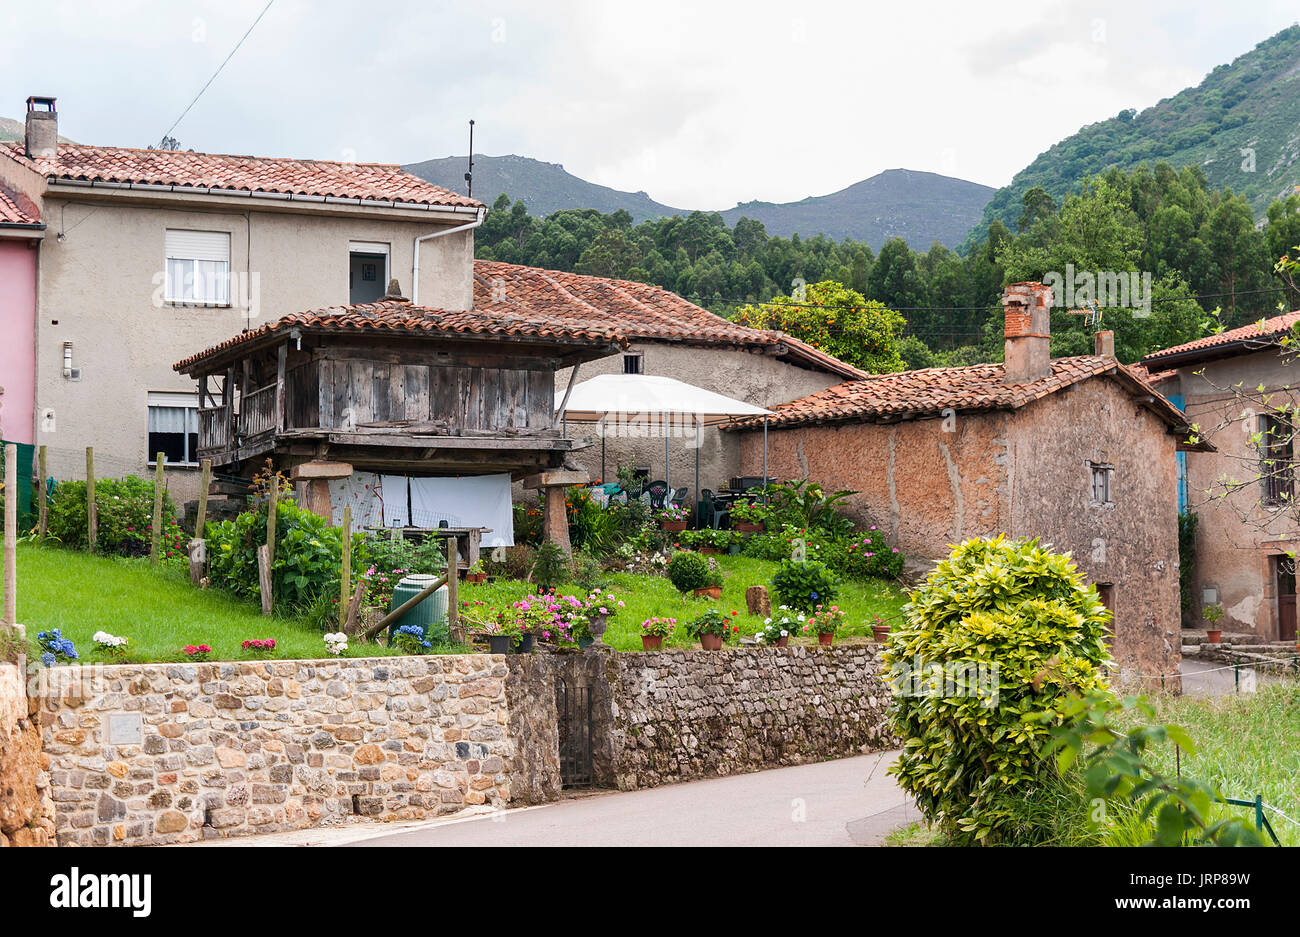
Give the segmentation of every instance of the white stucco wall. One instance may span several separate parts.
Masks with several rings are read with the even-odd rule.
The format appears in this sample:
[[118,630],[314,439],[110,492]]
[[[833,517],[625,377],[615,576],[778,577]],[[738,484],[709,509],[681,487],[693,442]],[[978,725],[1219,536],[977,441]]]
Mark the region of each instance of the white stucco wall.
[[[348,303],[348,251],[351,240],[389,243],[391,274],[410,297],[414,238],[451,223],[430,218],[404,220],[376,211],[298,213],[252,209],[247,200],[237,207],[191,199],[176,206],[142,203],[129,199],[67,199],[54,196],[47,191],[43,213],[50,229],[41,250],[37,340],[37,443],[48,445],[50,473],[57,478],[84,478],[85,446],[94,445],[98,477],[147,472],[147,394],[151,391],[195,391],[194,382],[173,372],[171,364],[235,334],[291,312]],[[238,305],[245,291],[255,294],[256,309],[183,307],[161,303],[166,229],[228,232],[231,244],[231,300]],[[472,231],[426,241],[421,247],[421,303],[449,308],[467,308],[472,298]],[[196,496],[197,474],[193,469],[169,473],[169,487],[178,501]],[[79,383],[62,377],[64,342],[73,342],[73,366],[83,371]],[[54,430],[40,427],[41,414],[54,410]]]

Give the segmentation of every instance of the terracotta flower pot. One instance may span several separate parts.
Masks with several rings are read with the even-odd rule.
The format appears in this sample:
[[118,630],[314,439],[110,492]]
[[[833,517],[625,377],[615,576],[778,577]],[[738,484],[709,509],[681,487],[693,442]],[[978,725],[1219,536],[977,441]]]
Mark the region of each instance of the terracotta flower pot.
[[1221,641],[1222,629],[1211,629],[1207,631],[1207,637],[1208,643],[1220,643]]
[[788,646],[789,639],[789,635],[785,635],[778,638],[775,646],[782,647]]
[[745,521],[737,521],[732,525],[737,532],[750,533],[762,532],[765,528],[762,522],[757,523]]
[[824,646],[829,646],[833,645],[835,637],[835,633],[822,634],[818,633],[818,644]]
[[872,625],[874,640],[878,643],[884,643],[888,641],[890,630],[890,625]]
[[464,578],[467,583],[481,583],[486,581],[488,577],[485,572],[475,573],[469,573],[467,572]]
[[661,520],[661,524],[663,529],[668,532],[679,532],[685,530],[687,525],[686,521],[675,521]]
[[710,586],[694,590],[694,594],[697,596],[715,599],[720,599],[722,591],[721,586]]
[[723,643],[721,635],[713,634],[700,634],[701,647],[705,650],[721,650]]
[[643,650],[649,651],[661,649],[663,640],[662,636],[654,635],[648,635],[642,634]]

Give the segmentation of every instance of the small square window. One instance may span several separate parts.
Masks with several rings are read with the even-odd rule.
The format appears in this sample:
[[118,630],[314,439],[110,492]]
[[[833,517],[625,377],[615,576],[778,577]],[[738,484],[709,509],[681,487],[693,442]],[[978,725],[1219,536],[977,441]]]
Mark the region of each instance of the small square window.
[[1112,504],[1111,491],[1111,478],[1113,471],[1113,466],[1109,464],[1089,462],[1091,474],[1091,501],[1095,504]]
[[623,374],[643,374],[643,355],[639,353],[623,355]]
[[149,393],[148,398],[148,446],[147,461],[149,465],[155,465],[157,452],[164,452],[168,466],[193,466],[198,464],[198,419],[197,396],[183,393]]
[[228,305],[230,281],[230,234],[223,232],[209,232],[174,230],[165,231],[165,284],[166,300],[171,303],[205,305]]

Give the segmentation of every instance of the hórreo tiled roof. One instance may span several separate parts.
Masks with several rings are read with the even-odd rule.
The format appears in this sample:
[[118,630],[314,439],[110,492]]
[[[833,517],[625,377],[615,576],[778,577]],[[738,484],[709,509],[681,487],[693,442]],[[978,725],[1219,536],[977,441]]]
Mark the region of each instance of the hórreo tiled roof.
[[23,164],[50,179],[173,186],[185,189],[218,189],[321,198],[339,198],[445,207],[480,208],[483,203],[430,183],[406,172],[396,164],[355,163],[79,145],[60,143],[54,157],[29,158],[22,142],[0,143],[0,154]]
[[304,332],[329,333],[379,333],[429,338],[480,338],[528,341],[549,345],[583,345],[603,348],[611,343],[626,346],[626,340],[613,328],[607,325],[579,326],[538,316],[488,314],[481,311],[451,311],[413,305],[407,300],[384,299],[373,303],[330,307],[289,314],[255,329],[239,334],[175,364],[173,369],[187,373],[198,364],[230,350],[296,328]]
[[631,341],[650,340],[701,346],[723,346],[778,353],[800,365],[845,377],[864,377],[868,374],[802,341],[777,331],[757,329],[733,323],[660,287],[629,281],[550,270],[478,259],[474,264],[474,309],[502,314],[543,315],[575,325],[612,325]]

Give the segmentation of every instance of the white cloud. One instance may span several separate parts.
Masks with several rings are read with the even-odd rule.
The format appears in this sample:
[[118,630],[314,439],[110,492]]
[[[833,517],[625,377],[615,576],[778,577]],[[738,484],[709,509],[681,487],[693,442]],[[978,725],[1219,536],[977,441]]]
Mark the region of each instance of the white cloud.
[[[582,178],[623,189],[644,189],[661,202],[682,207],[726,208],[743,199],[782,201],[832,191],[891,167],[931,170],[999,186],[1059,138],[1127,107],[1143,108],[1176,92],[1290,23],[1294,13],[1278,0],[1226,7],[1211,0],[1026,4],[1017,2],[866,5],[802,2],[616,4],[589,0],[540,4],[516,1],[466,5],[279,0],[175,133],[186,146],[209,150],[334,158],[353,150],[359,159],[407,162],[465,152],[466,120],[476,119],[476,149],[493,154],[514,152],[561,164]],[[56,94],[64,133],[85,142],[140,146],[156,140],[196,93],[264,5],[264,0],[204,0],[184,7],[152,0],[121,2],[96,8],[56,1],[10,9],[0,43],[0,83],[15,99],[0,102],[0,114],[17,116],[27,93]]]

